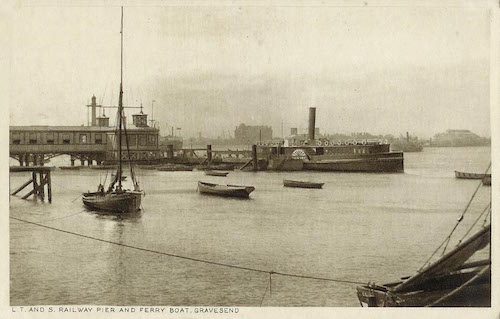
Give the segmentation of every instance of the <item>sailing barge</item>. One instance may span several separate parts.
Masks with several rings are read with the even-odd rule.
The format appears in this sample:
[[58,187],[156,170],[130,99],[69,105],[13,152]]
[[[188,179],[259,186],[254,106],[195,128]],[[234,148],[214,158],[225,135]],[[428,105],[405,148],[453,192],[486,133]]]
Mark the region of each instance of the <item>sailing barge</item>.
[[357,287],[357,296],[362,306],[367,305],[371,307],[409,307],[442,306],[454,307],[461,306],[481,306],[488,307],[491,303],[491,258],[473,262],[465,263],[468,259],[478,251],[490,244],[491,230],[491,225],[488,225],[467,240],[421,272],[396,282],[379,285],[371,283]]
[[[357,287],[357,296],[362,306],[367,305],[371,307],[438,307],[442,306],[451,307],[487,307],[491,305],[491,200],[489,204],[469,228],[453,250],[444,255],[452,235],[463,218],[481,185],[479,184],[467,206],[450,233],[445,240],[434,252],[427,262],[444,246],[442,253],[442,257],[427,267],[423,266],[414,276],[403,277],[398,281],[381,285],[371,283]],[[464,240],[474,227],[479,228],[475,234]],[[481,216],[488,211],[481,227],[478,223]],[[489,246],[488,254],[479,252]],[[490,218],[490,224],[487,223],[488,214]]]
[[[126,127],[124,121],[123,94],[123,68],[121,67],[120,73],[120,86],[118,108],[117,114],[118,156],[118,167],[108,188],[105,190],[103,185],[99,184],[97,192],[89,192],[83,193],[82,200],[84,205],[91,209],[102,211],[107,211],[116,213],[133,212],[140,210],[142,196],[144,195],[140,188],[134,173],[133,165],[128,156],[127,159],[129,163],[131,176],[133,184],[133,190],[125,189],[122,185],[123,176],[122,144],[126,144],[127,152],[129,151],[129,142]],[[123,6],[121,12],[121,66],[123,65]]]

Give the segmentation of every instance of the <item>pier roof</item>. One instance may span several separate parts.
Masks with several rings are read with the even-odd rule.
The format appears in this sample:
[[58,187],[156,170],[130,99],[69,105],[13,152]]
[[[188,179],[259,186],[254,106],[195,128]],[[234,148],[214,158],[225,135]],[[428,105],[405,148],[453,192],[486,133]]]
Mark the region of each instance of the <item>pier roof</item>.
[[[9,131],[26,131],[41,132],[48,131],[46,132],[63,131],[75,131],[86,132],[90,131],[99,132],[114,132],[116,128],[112,127],[86,126],[44,126],[30,125],[28,126],[9,126]],[[149,127],[136,127],[132,125],[127,125],[127,131],[147,131],[156,132],[160,129]]]

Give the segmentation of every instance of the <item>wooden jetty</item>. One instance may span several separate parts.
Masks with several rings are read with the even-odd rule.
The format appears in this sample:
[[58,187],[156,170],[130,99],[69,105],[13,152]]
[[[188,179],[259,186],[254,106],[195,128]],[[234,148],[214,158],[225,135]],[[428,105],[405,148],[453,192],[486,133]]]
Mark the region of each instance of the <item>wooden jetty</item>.
[[36,200],[37,197],[44,201],[45,198],[45,186],[47,186],[47,193],[48,201],[52,202],[51,176],[50,172],[55,169],[53,167],[41,166],[12,166],[8,169],[11,173],[20,172],[31,172],[31,178],[26,182],[15,190],[11,195],[13,196],[17,194],[25,188],[31,184],[33,188],[32,190],[22,197],[22,199],[26,199],[30,196],[33,195]]

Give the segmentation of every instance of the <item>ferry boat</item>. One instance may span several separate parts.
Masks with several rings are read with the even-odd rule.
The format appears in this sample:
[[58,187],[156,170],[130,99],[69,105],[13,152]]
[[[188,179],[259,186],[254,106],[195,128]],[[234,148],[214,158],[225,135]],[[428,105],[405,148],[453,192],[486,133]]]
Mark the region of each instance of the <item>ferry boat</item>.
[[[265,157],[269,160],[269,164],[266,169],[275,170],[286,170],[287,162],[292,161],[297,164],[297,160],[302,161],[300,170],[323,171],[358,172],[404,172],[404,160],[403,151],[390,151],[390,144],[380,141],[366,140],[334,141],[317,141],[315,145],[307,145],[309,144],[286,146],[262,145],[258,148],[259,158]],[[297,170],[297,165],[294,165],[293,170]]]
[[280,171],[287,170],[337,171],[348,172],[404,172],[404,160],[402,151],[391,151],[391,145],[380,140],[368,139],[354,139],[342,141],[335,141],[322,138],[317,138],[315,134],[316,108],[312,107],[309,110],[309,121],[308,134],[298,135],[295,128],[290,138],[280,141],[257,143],[257,159],[264,159],[268,162],[264,165],[267,169]]

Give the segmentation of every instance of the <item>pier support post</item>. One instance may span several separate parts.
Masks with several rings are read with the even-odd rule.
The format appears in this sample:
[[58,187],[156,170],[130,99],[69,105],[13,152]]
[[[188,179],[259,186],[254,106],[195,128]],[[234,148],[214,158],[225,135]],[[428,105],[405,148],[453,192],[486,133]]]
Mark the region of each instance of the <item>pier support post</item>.
[[207,145],[207,160],[209,165],[211,164],[212,160],[212,147],[211,145]]
[[82,166],[86,165],[85,164],[85,160],[84,159],[80,159],[81,165]]
[[75,166],[75,160],[74,156],[71,156],[70,160],[71,162],[71,166]]
[[258,167],[257,156],[257,145],[253,144],[255,145],[252,145],[252,154],[253,166],[253,170],[256,171],[257,171]]
[[52,198],[51,181],[51,176],[50,171],[48,171],[47,170],[45,179],[47,186],[47,190],[49,204],[50,203],[52,202]]
[[45,197],[45,185],[47,185],[47,190],[48,200],[50,204],[52,201],[51,176],[50,171],[53,170],[53,167],[44,168],[39,166],[37,167],[25,167],[11,166],[9,170],[11,172],[27,172],[31,173],[31,178],[13,192],[11,193],[11,197],[17,194],[25,188],[32,184],[33,189],[23,196],[22,195],[22,199],[26,199],[32,195],[35,200],[39,198],[44,201]]
[[33,165],[36,166],[38,165],[38,156],[37,154],[33,154]]
[[[38,192],[37,188],[38,188],[37,178],[36,171],[33,171],[32,174],[32,179],[33,189],[32,191],[35,199],[37,196]],[[30,195],[26,195],[22,198],[24,199],[28,197]]]
[[40,185],[39,190],[39,196],[42,201],[44,200],[45,196],[45,189],[44,187],[46,183],[46,175],[45,177],[42,171],[40,171],[39,174]]

